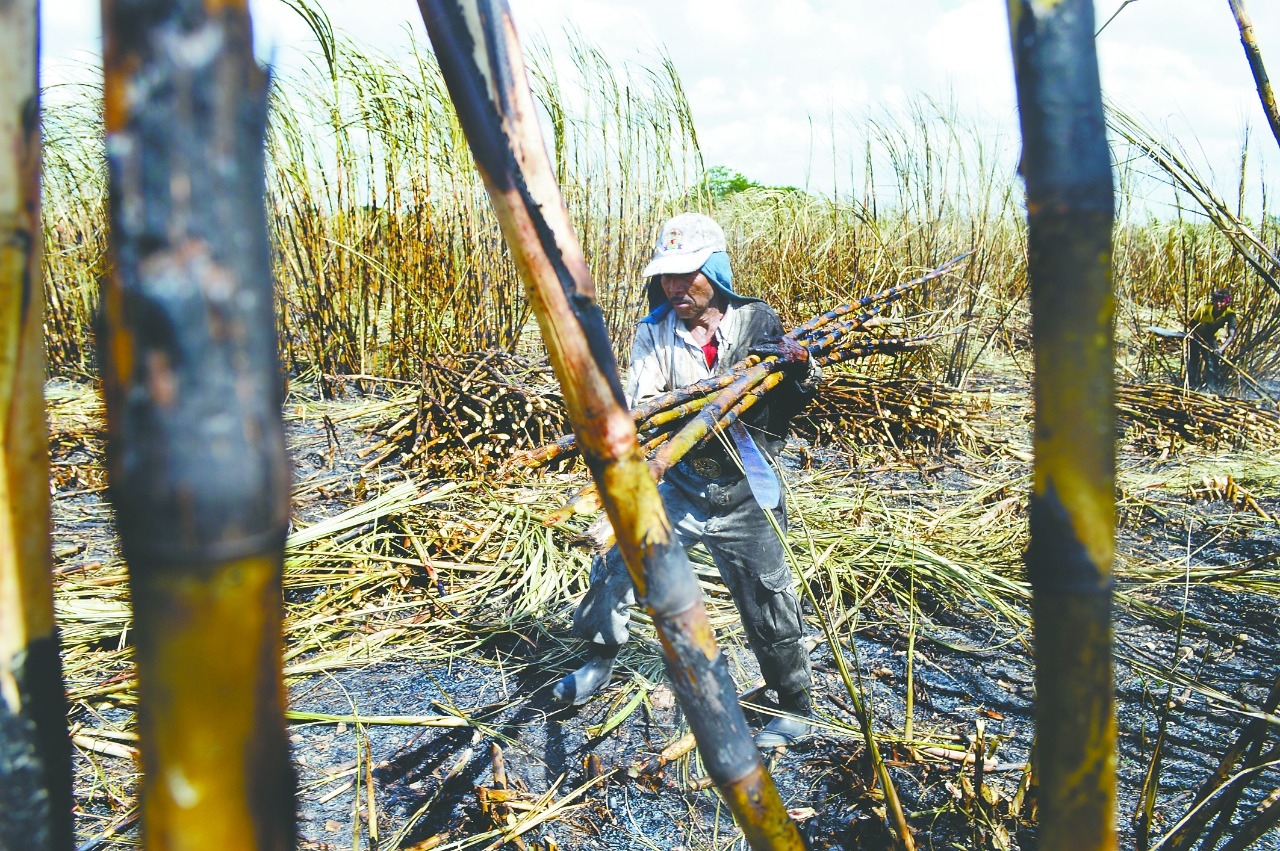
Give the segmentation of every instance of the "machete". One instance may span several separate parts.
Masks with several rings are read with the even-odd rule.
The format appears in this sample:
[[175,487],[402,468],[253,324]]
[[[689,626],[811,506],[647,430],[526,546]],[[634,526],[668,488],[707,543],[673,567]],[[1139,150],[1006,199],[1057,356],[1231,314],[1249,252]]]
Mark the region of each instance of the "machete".
[[780,501],[780,484],[774,469],[752,438],[744,425],[739,421],[735,421],[729,428],[728,432],[738,453],[744,473],[751,491],[756,500],[764,510],[771,510],[777,507]]

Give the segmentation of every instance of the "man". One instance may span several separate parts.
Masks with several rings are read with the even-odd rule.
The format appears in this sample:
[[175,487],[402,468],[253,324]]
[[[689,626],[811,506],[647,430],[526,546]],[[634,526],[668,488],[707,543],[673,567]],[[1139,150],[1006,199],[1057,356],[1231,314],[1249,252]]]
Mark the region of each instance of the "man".
[[[1222,355],[1235,339],[1239,319],[1231,304],[1232,300],[1229,290],[1219,289],[1213,292],[1209,300],[1200,305],[1191,318],[1192,328],[1189,335],[1188,370],[1188,382],[1191,389],[1199,389],[1206,386],[1216,391],[1223,376]],[[1228,329],[1226,338],[1219,346],[1216,335],[1224,326]]]
[[[746,428],[695,451],[668,470],[659,488],[669,517],[685,549],[701,542],[710,552],[738,608],[747,639],[758,660],[767,685],[776,691],[780,708],[794,717],[776,717],[755,738],[760,748],[784,747],[809,731],[811,670],[803,643],[800,605],[781,541],[734,455],[757,459],[766,482],[754,481],[772,511],[780,529],[786,529],[786,514],[777,483],[776,457],[784,443],[789,421],[815,394],[822,373],[802,346],[783,338],[778,314],[760,300],[734,293],[724,234],[712,218],[687,212],[664,224],[652,260],[642,273],[649,278],[650,314],[638,324],[627,380],[627,399],[629,406],[729,369],[750,353],[777,355],[786,365],[784,380],[742,418]],[[552,691],[555,701],[580,705],[608,682],[619,647],[627,640],[635,590],[616,546],[593,562],[590,587],[574,616],[574,633],[591,643],[592,656],[583,667],[563,678]]]

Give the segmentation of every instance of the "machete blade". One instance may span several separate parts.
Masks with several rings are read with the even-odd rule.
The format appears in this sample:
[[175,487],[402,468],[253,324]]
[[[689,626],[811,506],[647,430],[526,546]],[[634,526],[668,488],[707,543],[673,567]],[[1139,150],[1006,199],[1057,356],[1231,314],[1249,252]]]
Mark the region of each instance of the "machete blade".
[[780,484],[774,470],[764,455],[754,442],[744,425],[736,420],[729,428],[729,433],[738,452],[752,494],[763,509],[772,510],[780,504]]

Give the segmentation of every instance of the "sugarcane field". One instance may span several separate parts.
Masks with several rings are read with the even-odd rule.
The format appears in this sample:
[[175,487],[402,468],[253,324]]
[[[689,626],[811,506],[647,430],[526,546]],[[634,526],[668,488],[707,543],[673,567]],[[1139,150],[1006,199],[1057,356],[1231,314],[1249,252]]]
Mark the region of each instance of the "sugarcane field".
[[[541,0],[101,0],[100,18],[35,0],[0,3],[0,851],[1280,851],[1280,224],[1268,179],[1280,159],[1280,113],[1263,60],[1280,55],[1280,8],[1220,3],[545,4]],[[1225,43],[1196,72],[1244,94],[1205,113],[1243,128],[1225,155],[1186,121],[1153,118],[1122,76],[1144,61],[1171,80],[1201,56],[1172,45],[1180,26]],[[858,44],[832,60],[898,93],[860,111],[835,101],[818,144],[811,97],[802,86],[779,91],[784,53],[744,47],[757,30],[782,44]],[[1005,118],[975,117],[964,87],[912,90],[917,66],[985,50],[1006,93]],[[763,166],[776,133],[803,149],[803,189]],[[593,35],[648,26],[672,39],[651,53],[621,51]],[[869,32],[899,18],[902,60],[873,72]],[[92,57],[49,71],[66,33],[93,31]],[[681,45],[759,86],[736,100]],[[1180,105],[1227,88],[1165,84]]]

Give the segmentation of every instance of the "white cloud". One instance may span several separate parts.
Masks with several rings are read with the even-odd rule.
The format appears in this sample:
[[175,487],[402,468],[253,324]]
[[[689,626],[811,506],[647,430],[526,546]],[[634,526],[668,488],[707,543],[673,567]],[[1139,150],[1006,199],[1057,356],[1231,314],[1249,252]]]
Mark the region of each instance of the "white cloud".
[[[980,0],[973,0],[943,14],[927,30],[924,38],[925,58],[930,65],[929,78],[944,80],[968,101],[991,111],[1004,111],[1012,108],[1015,103],[1007,18],[1001,4]],[[928,78],[920,81],[922,90],[929,91]]]

